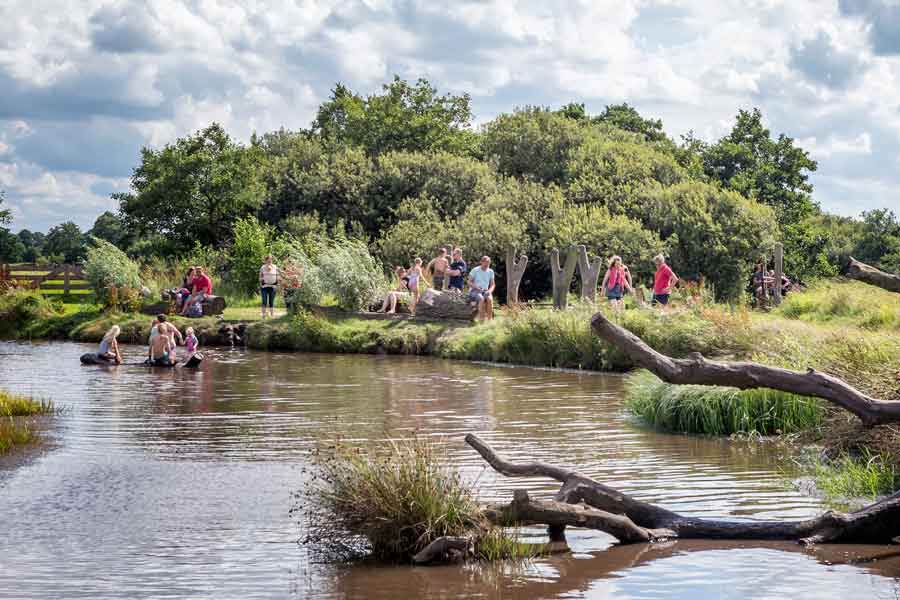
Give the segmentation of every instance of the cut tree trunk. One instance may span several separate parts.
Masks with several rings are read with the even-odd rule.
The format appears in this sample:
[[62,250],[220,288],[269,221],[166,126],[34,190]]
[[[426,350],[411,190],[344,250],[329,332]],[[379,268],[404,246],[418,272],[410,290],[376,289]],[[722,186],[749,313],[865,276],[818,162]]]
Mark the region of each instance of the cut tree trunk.
[[776,306],[781,304],[782,300],[782,287],[783,265],[783,244],[779,243],[775,245],[774,256],[774,267],[773,298]]
[[793,521],[740,521],[707,519],[685,516],[633,498],[573,470],[543,463],[514,463],[500,456],[491,446],[474,434],[467,434],[466,440],[497,472],[510,477],[536,476],[558,480],[562,485],[554,501],[532,501],[526,492],[519,491],[510,505],[498,508],[488,508],[485,513],[492,521],[502,524],[537,522],[555,526],[557,538],[561,535],[560,526],[578,526],[603,531],[615,537],[623,544],[659,541],[672,538],[693,539],[792,540],[808,545],[818,543],[858,543],[891,544],[900,533],[900,493],[851,513],[828,511],[812,519]]
[[514,306],[519,303],[518,294],[520,284],[528,262],[528,256],[522,255],[517,261],[514,249],[508,249],[506,259],[507,291],[507,306]]
[[821,398],[841,407],[857,416],[867,427],[900,421],[900,401],[885,401],[870,397],[838,378],[809,368],[805,373],[748,362],[719,362],[706,360],[700,353],[691,353],[687,359],[678,359],[659,353],[634,334],[610,321],[602,312],[596,312],[591,321],[591,328],[599,337],[623,351],[635,364],[648,370],[664,381],[675,384],[712,385],[748,389],[767,388],[800,395]]
[[571,247],[567,252],[565,263],[563,267],[560,266],[559,253],[558,249],[551,249],[549,257],[552,280],[554,308],[559,309],[565,309],[567,306],[569,290],[574,273],[578,263],[577,252],[575,247]]
[[846,276],[890,291],[900,293],[900,275],[885,272],[850,257],[850,262],[846,272]]
[[589,261],[586,247],[582,245],[577,246],[578,258],[578,266],[580,274],[582,287],[581,290],[581,299],[594,302],[596,298],[596,292],[602,266],[602,258],[598,256]]
[[473,320],[477,312],[477,308],[462,294],[450,291],[443,292],[431,289],[427,289],[421,296],[416,306],[416,316],[433,319]]

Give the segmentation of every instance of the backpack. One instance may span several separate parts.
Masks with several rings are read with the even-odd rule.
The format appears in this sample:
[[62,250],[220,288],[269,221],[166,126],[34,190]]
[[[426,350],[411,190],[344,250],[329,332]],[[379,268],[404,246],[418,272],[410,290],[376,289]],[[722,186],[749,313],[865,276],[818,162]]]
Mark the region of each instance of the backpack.
[[202,302],[194,302],[189,308],[187,312],[187,317],[202,317],[203,313]]

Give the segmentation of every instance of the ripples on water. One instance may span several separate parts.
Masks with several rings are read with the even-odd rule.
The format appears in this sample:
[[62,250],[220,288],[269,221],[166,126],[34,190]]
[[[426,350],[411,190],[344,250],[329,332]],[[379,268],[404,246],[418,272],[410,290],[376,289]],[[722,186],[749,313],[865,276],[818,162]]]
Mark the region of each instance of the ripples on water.
[[566,464],[643,499],[690,514],[744,518],[805,518],[819,511],[818,502],[786,488],[778,471],[778,446],[655,433],[636,426],[621,409],[621,377],[458,363],[419,358],[368,357],[211,351],[201,371],[79,367],[83,344],[0,344],[0,386],[52,400],[69,408],[48,433],[55,448],[15,471],[0,472],[0,511],[6,530],[0,541],[0,597],[420,597],[555,597],[700,598],[896,596],[900,562],[892,558],[861,566],[847,565],[846,547],[826,556],[799,552],[793,545],[756,546],[681,542],[664,548],[620,547],[607,550],[611,538],[595,532],[572,532],[575,555],[537,561],[527,566],[409,568],[310,566],[288,512],[291,492],[300,487],[304,456],[316,438],[334,431],[351,440],[378,440],[415,431],[442,439],[449,459],[483,488],[484,499],[507,500],[516,486],[550,496],[558,486],[550,481],[498,478],[460,439],[475,430],[508,456]]

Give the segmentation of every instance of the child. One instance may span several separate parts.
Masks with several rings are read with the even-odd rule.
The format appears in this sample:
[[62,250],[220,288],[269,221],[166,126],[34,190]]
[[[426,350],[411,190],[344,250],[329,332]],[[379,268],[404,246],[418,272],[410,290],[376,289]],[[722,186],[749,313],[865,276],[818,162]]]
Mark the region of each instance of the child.
[[187,359],[189,360],[197,351],[199,344],[198,338],[195,335],[193,327],[187,327],[185,334],[185,342],[186,348],[188,355]]
[[419,280],[423,277],[422,262],[423,262],[421,258],[417,257],[410,269],[407,273],[409,290],[411,294],[411,299],[410,312],[414,315],[419,296]]

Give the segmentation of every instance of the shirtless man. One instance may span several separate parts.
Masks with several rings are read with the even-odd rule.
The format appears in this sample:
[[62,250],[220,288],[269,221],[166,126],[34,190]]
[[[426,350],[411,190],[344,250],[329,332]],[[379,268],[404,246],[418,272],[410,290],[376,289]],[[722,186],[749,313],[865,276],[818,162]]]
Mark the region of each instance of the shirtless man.
[[158,317],[159,323],[157,326],[157,335],[152,337],[150,341],[150,356],[151,364],[159,366],[166,366],[173,364],[177,361],[176,350],[177,345],[176,338],[179,342],[183,342],[183,338],[179,330],[172,323],[168,322],[164,314]]
[[439,291],[444,290],[444,283],[449,263],[447,256],[448,252],[446,248],[440,248],[438,256],[432,259],[425,268],[425,271],[432,274],[433,283],[432,288]]

